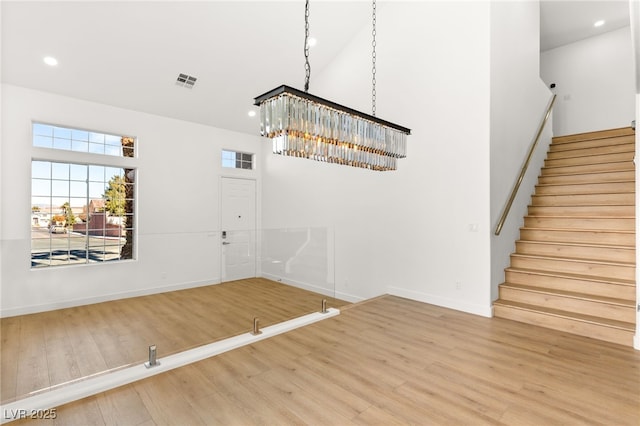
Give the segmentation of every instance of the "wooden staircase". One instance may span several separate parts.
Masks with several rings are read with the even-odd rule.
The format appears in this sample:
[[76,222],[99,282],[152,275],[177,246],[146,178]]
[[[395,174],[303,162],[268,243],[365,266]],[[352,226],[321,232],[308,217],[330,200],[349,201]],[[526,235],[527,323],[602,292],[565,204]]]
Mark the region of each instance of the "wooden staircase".
[[635,132],[630,128],[617,129],[553,138],[526,217],[509,267],[505,269],[505,282],[499,286],[499,299],[494,302],[494,316],[501,317],[629,346],[633,345],[636,316],[635,250],[635,169],[633,161],[635,150]]

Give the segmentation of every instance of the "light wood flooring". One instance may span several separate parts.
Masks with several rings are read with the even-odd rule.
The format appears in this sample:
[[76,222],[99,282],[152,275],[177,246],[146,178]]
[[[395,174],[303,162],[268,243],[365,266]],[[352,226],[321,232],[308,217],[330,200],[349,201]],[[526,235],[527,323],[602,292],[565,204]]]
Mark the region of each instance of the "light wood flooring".
[[57,408],[58,419],[49,423],[69,425],[109,424],[140,425],[189,425],[210,424],[233,425],[288,425],[292,424],[327,425],[375,424],[462,425],[500,424],[513,425],[638,425],[640,421],[640,353],[628,347],[498,318],[485,318],[391,296],[384,296],[370,301],[345,307],[339,316],[187,366]]
[[346,302],[261,278],[255,278],[196,288],[102,303],[35,314],[1,319],[0,376],[0,401],[7,402],[36,391],[115,368],[143,362],[148,358],[148,347],[153,344],[157,345],[159,358],[163,356],[250,331],[253,325],[253,317],[259,317],[261,328],[322,309],[322,299],[326,298],[328,307],[342,307]]

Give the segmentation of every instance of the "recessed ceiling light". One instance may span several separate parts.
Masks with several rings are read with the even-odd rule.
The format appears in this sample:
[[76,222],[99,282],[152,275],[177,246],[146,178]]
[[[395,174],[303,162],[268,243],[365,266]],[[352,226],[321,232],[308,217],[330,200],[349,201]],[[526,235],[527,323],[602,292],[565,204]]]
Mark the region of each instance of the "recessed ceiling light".
[[248,116],[251,117],[255,117],[256,115],[256,111],[252,110],[251,109],[248,113]]
[[605,21],[603,20],[599,20],[594,23],[594,27],[599,27],[603,25],[604,25]]
[[43,58],[44,63],[50,66],[56,66],[58,63],[57,59],[53,57],[49,56],[47,56]]

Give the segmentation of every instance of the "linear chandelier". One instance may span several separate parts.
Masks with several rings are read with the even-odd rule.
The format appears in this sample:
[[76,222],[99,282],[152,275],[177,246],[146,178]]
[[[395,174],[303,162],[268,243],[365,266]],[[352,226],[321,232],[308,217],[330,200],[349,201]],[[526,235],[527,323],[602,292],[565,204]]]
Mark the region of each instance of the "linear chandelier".
[[280,86],[255,98],[254,104],[260,106],[261,135],[272,140],[274,153],[284,155],[381,171],[397,170],[397,159],[406,157],[406,136],[410,134],[410,129],[380,119],[375,116],[376,107],[375,74],[376,67],[375,38],[376,6],[373,0],[373,88],[372,93],[373,111],[371,115],[335,103],[308,93],[310,74],[308,37],[309,33],[309,0],[305,7],[305,91],[301,91],[285,85]]

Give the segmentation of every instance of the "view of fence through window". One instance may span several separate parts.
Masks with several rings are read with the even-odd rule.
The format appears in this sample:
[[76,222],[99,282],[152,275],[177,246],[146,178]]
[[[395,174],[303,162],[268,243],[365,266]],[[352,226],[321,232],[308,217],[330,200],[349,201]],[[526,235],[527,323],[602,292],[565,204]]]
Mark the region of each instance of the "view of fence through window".
[[[32,161],[31,222],[31,268],[76,264],[94,263],[134,258],[134,202],[136,169],[92,164],[67,163],[37,159]],[[78,150],[95,154],[133,157],[134,138],[117,136],[119,147],[114,144],[115,136],[34,123],[34,146],[68,150]]]

